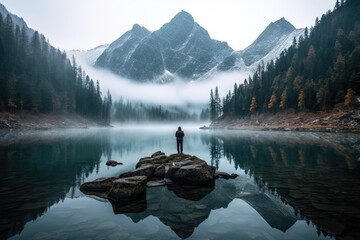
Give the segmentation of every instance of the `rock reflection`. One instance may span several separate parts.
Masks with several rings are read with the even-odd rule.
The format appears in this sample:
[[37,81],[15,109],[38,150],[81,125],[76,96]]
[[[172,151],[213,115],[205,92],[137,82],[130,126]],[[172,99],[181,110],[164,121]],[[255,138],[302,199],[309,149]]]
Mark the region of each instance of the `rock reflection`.
[[[201,189],[196,193],[195,188],[191,189],[182,186],[173,185],[169,188],[165,187],[147,188],[147,200],[145,203],[142,198],[138,203],[133,203],[129,205],[121,207],[120,212],[118,207],[113,205],[114,213],[119,214],[124,214],[131,218],[134,223],[138,222],[150,216],[155,216],[164,224],[170,227],[180,238],[184,239],[190,237],[198,226],[209,217],[212,210],[223,208],[227,208],[232,201],[237,198],[242,199],[254,208],[265,220],[272,228],[276,228],[284,232],[294,224],[298,219],[293,208],[286,204],[277,196],[266,191],[261,190],[248,178],[241,178],[233,180],[227,180],[221,179],[217,180],[214,188],[205,188]],[[138,211],[147,206],[142,212]]]
[[130,202],[116,202],[110,201],[113,208],[114,214],[118,214],[135,213],[140,213],[146,210],[147,206],[146,194],[145,194],[138,197],[134,200]]
[[174,183],[171,184],[167,186],[168,190],[169,190],[173,192],[179,197],[185,199],[194,201],[198,201],[205,197],[206,195],[210,193],[214,190],[214,186],[209,187],[189,186],[178,184],[174,182]]

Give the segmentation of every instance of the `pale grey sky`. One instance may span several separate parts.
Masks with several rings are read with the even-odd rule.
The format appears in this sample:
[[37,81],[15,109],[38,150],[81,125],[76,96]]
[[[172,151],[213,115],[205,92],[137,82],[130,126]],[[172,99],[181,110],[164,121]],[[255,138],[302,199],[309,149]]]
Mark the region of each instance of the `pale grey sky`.
[[11,12],[23,18],[30,27],[44,34],[54,46],[63,50],[77,49],[84,50],[90,49],[105,43],[111,43],[131,28],[133,24],[137,23],[152,31],[156,30],[182,10],[189,12],[199,24],[207,30],[212,38],[227,42],[235,50],[241,50],[250,45],[269,23],[284,17],[297,28],[309,27],[313,25],[316,17],[320,17],[328,10],[332,10],[336,0],[125,0],[0,0],[3,5]]

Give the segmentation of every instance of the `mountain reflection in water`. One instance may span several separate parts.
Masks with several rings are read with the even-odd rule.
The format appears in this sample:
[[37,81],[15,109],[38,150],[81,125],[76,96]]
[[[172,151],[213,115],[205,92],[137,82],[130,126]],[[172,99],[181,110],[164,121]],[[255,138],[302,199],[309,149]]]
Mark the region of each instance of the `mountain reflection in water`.
[[[74,226],[62,232],[59,238],[82,238],[92,230],[94,236],[87,239],[100,239],[115,233],[117,228],[121,227],[121,232],[139,239],[152,237],[167,238],[172,236],[162,226],[143,233],[144,224],[154,217],[170,228],[179,238],[223,237],[229,239],[258,237],[263,238],[283,238],[289,234],[299,220],[306,220],[308,227],[302,225],[303,232],[311,232],[311,223],[315,225],[319,235],[313,234],[311,238],[325,238],[330,235],[340,239],[360,239],[360,234],[357,225],[360,220],[360,195],[358,187],[360,182],[359,165],[360,142],[359,135],[268,132],[224,131],[206,131],[188,130],[186,135],[185,150],[207,161],[222,171],[241,173],[236,180],[218,179],[213,189],[190,189],[177,186],[167,187],[148,188],[146,197],[128,206],[113,205],[112,213],[102,210],[101,206],[109,203],[98,198],[97,209],[89,206],[89,210],[72,209],[69,214],[73,217],[77,216],[88,220],[78,229]],[[100,130],[65,131],[61,134],[45,133],[10,135],[6,134],[0,135],[1,168],[0,173],[0,239],[6,239],[16,234],[13,239],[34,239],[36,235],[31,235],[31,228],[42,229],[49,237],[54,236],[50,230],[44,229],[40,220],[44,218],[53,223],[55,230],[70,223],[66,220],[62,222],[53,216],[52,206],[58,206],[62,212],[66,212],[66,199],[74,199],[75,203],[87,207],[85,199],[93,196],[85,197],[78,189],[82,182],[105,176],[116,176],[125,171],[133,169],[139,158],[160,150],[170,154],[174,149],[172,129],[163,131],[145,130]],[[261,222],[253,222],[249,216],[226,215],[228,219],[214,219],[214,216],[221,216],[230,207],[234,211],[234,198],[251,206],[270,228],[259,228]],[[97,231],[93,231],[94,226],[102,225],[99,219],[114,220],[113,228]],[[124,166],[113,168],[105,167],[105,161],[111,158],[124,160]],[[127,216],[135,225],[126,225],[122,216]],[[291,235],[295,239],[301,239],[302,235]],[[233,223],[225,225],[226,220]],[[118,223],[120,217],[123,221]]]

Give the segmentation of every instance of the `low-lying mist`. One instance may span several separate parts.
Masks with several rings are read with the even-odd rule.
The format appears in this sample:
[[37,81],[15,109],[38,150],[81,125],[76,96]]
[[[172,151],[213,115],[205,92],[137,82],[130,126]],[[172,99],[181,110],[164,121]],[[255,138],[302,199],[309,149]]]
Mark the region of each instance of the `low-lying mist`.
[[119,76],[107,70],[96,68],[88,64],[87,62],[80,58],[81,59],[76,59],[83,69],[94,81],[98,80],[102,89],[103,93],[109,89],[115,102],[120,99],[149,104],[167,106],[176,106],[184,108],[195,108],[200,109],[208,106],[210,98],[210,90],[218,86],[219,94],[222,99],[229,91],[233,89],[235,83],[239,84],[243,82],[245,78],[249,76],[249,72],[218,73],[207,79],[190,81],[179,78],[176,78],[173,82],[163,84],[155,83],[137,83],[128,79]]

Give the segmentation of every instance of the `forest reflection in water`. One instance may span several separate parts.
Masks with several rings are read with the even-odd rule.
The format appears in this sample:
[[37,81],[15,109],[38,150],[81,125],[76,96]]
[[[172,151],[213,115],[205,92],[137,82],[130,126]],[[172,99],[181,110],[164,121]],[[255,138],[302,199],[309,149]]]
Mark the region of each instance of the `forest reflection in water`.
[[353,134],[301,133],[289,132],[248,132],[217,132],[211,140],[211,156],[214,163],[218,162],[219,156],[223,155],[238,168],[244,169],[246,173],[253,177],[260,188],[268,190],[279,195],[284,202],[294,207],[295,211],[307,220],[311,221],[317,225],[318,230],[340,239],[360,239],[360,229],[358,228],[360,220],[360,191],[358,187],[360,183],[360,136]]
[[[68,222],[61,222],[58,218],[52,217],[55,206],[65,212],[67,203],[73,198],[72,205],[82,205],[86,210],[77,209],[70,212],[70,217],[78,216],[89,221],[76,227],[72,233],[69,229],[61,233],[64,238],[84,237],[84,233],[101,224],[99,219],[118,221],[120,216],[129,217],[135,225],[129,223],[127,228],[122,217],[122,230],[140,238],[152,236],[141,231],[150,217],[156,217],[180,238],[200,238],[209,235],[216,237],[235,238],[241,236],[245,238],[259,234],[264,231],[270,236],[277,238],[286,236],[298,220],[304,219],[309,223],[315,224],[318,232],[325,236],[334,236],[338,238],[356,239],[360,237],[357,225],[360,216],[359,169],[360,144],[358,135],[269,132],[223,131],[202,131],[190,129],[186,133],[185,150],[204,159],[221,171],[236,172],[241,174],[236,180],[226,181],[221,179],[216,181],[215,189],[205,189],[194,195],[197,190],[161,187],[149,189],[145,199],[124,210],[123,206],[112,206],[112,216],[106,211],[99,212],[107,202],[99,202],[87,209],[87,198],[78,189],[82,182],[104,177],[116,176],[125,171],[134,169],[137,160],[158,150],[168,153],[174,153],[173,136],[173,129],[162,130],[149,128],[145,129],[79,130],[71,131],[11,134],[1,134],[0,147],[1,161],[0,180],[1,240],[21,232],[19,239],[30,236],[32,225],[42,228],[41,218],[54,223],[53,229],[59,229]],[[252,220],[254,213],[243,220],[241,216],[227,215],[227,209],[231,212],[248,209],[243,203],[234,199],[240,199],[248,204],[272,228],[264,230],[262,225],[258,226],[259,220]],[[118,168],[105,167],[105,161],[110,158],[121,159],[125,164]],[[150,230],[155,236],[174,237],[171,232],[158,225],[157,230]],[[114,229],[95,232],[93,239],[110,235],[120,226],[114,224]],[[53,236],[53,231],[41,229],[48,232],[48,237]],[[305,238],[298,233],[294,239]],[[93,212],[97,212],[97,218],[93,219]],[[34,224],[26,224],[33,220]],[[302,226],[302,231],[308,228]]]

